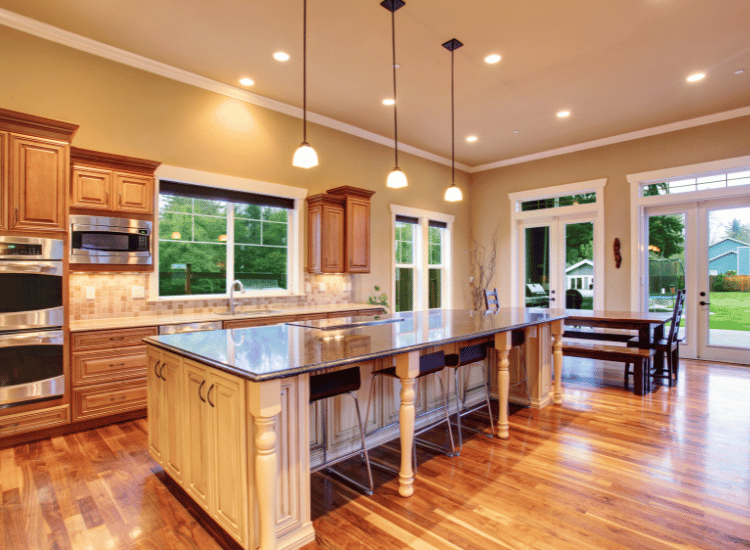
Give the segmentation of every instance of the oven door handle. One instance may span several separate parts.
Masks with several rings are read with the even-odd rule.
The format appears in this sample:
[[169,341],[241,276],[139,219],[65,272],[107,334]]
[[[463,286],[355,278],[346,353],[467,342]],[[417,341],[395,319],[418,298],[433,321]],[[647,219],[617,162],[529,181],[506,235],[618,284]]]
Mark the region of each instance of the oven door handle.
[[2,261],[0,264],[0,272],[5,273],[10,273],[27,274],[34,273],[63,276],[63,266],[61,261],[42,261],[14,262]]
[[18,347],[32,345],[63,345],[64,338],[62,329],[53,331],[36,332],[26,333],[21,333],[0,335],[0,348]]

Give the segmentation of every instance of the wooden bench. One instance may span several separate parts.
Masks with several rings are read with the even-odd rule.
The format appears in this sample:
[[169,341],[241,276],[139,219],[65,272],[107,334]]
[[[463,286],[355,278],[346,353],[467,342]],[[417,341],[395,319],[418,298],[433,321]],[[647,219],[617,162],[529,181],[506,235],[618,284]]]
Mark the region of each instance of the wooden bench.
[[628,374],[627,364],[634,363],[634,391],[636,395],[643,395],[650,390],[650,377],[651,359],[655,353],[653,349],[646,349],[595,344],[579,343],[575,344],[563,342],[562,351],[564,356],[578,357],[626,363],[625,374],[625,386],[628,386]]
[[577,330],[566,330],[563,335],[564,338],[568,338],[590,340],[596,340],[620,342],[627,343],[633,338],[633,334],[629,334],[606,332],[600,332]]

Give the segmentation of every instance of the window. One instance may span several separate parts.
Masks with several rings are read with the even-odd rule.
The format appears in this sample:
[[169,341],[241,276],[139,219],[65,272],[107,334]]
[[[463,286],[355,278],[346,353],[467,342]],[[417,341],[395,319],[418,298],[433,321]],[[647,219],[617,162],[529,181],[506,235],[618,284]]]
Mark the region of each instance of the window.
[[662,195],[668,195],[682,193],[688,193],[713,189],[719,189],[744,185],[750,185],[750,172],[746,169],[739,169],[741,170],[730,172],[722,171],[722,172],[697,175],[692,175],[686,178],[682,177],[656,182],[651,182],[641,183],[642,193],[643,197]]
[[161,180],[160,184],[159,205],[158,287],[159,297],[225,295],[232,281],[240,280],[249,294],[263,295],[288,293],[290,289],[290,275],[294,270],[291,262],[289,246],[295,213],[294,200],[227,189],[204,187]]
[[395,311],[408,311],[450,307],[450,227],[455,217],[438,213],[391,205],[394,223],[394,303]]

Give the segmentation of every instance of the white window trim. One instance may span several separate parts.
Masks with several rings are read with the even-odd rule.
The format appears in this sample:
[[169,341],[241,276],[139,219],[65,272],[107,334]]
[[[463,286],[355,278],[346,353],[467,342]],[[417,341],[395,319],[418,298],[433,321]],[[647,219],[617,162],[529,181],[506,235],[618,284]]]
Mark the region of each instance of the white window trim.
[[456,216],[416,208],[390,204],[391,218],[391,294],[395,311],[395,222],[398,215],[418,218],[420,227],[420,242],[416,248],[419,255],[419,261],[415,261],[418,278],[415,282],[416,290],[414,302],[414,311],[428,310],[428,287],[429,251],[428,240],[429,236],[428,225],[429,220],[447,223],[447,230],[443,244],[443,300],[443,309],[452,309],[453,305],[452,251],[453,233],[452,227]]
[[[625,175],[630,185],[631,228],[631,311],[642,311],[645,306],[644,292],[646,272],[646,266],[643,260],[648,242],[645,213],[646,207],[673,205],[740,196],[748,196],[748,185],[665,195],[642,196],[641,187],[643,183],[672,179],[710,172],[729,171],[750,166],[750,155],[713,161],[667,168]],[[698,311],[692,311],[692,305],[689,301],[685,315],[694,318]]]
[[[594,309],[604,308],[605,271],[604,266],[605,256],[604,247],[604,195],[603,190],[607,182],[607,178],[598,179],[540,188],[532,190],[509,193],[511,215],[510,226],[511,243],[510,254],[511,283],[510,302],[512,306],[522,306],[519,290],[522,261],[517,252],[519,244],[519,228],[522,223],[536,219],[565,218],[580,215],[594,215],[595,220],[594,243],[594,278],[595,282],[594,297]],[[596,201],[592,203],[521,212],[516,205],[520,201],[540,199],[584,193],[588,191],[596,191]]]
[[[294,209],[289,212],[288,273],[288,289],[265,291],[251,290],[235,294],[240,297],[284,297],[301,295],[304,287],[302,259],[304,255],[302,249],[304,240],[302,218],[303,199],[308,195],[307,189],[267,182],[167,165],[160,165],[155,172],[156,183],[154,211],[155,217],[153,232],[153,249],[154,271],[150,274],[149,289],[149,301],[155,302],[218,299],[227,297],[229,293],[209,295],[183,296],[159,296],[158,265],[159,228],[158,201],[160,189],[160,179],[209,187],[228,189],[294,199]],[[234,253],[230,249],[227,260]]]

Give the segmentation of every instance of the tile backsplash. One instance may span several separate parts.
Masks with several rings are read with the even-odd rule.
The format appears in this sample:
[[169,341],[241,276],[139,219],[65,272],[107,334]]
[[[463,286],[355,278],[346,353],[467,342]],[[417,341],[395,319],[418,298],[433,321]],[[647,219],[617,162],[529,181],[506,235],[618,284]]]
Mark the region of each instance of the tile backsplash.
[[[70,294],[69,299],[70,319],[74,321],[129,317],[205,313],[227,309],[227,298],[153,301],[149,300],[150,275],[145,273],[71,273],[69,277]],[[353,275],[317,275],[305,274],[305,288],[309,284],[311,290],[303,296],[254,298],[238,298],[236,302],[238,310],[248,309],[318,305],[352,303],[354,296],[352,281]],[[133,297],[138,295],[139,286],[145,298]]]

